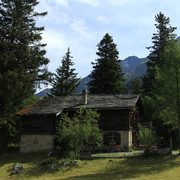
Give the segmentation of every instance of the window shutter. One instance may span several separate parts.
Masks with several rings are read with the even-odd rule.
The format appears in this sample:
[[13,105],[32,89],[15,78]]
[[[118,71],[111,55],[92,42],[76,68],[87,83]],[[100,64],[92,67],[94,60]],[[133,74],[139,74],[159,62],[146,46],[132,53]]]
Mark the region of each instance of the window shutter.
[[104,140],[104,145],[108,145],[108,134],[106,133],[104,133],[104,138],[103,136]]
[[116,145],[120,145],[121,143],[121,135],[118,131],[116,134]]

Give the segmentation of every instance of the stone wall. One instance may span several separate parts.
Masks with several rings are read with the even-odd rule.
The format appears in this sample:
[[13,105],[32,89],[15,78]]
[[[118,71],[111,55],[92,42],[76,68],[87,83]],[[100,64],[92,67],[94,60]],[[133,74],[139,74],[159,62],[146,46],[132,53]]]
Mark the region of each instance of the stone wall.
[[120,132],[121,136],[121,140],[120,149],[123,151],[127,151],[128,149],[128,147],[129,143],[128,145],[129,139],[129,135],[128,131],[122,131]]
[[[132,146],[132,132],[130,131],[115,131],[120,133],[120,151],[128,151],[128,147]],[[112,152],[116,150],[116,146],[114,146],[104,145],[102,141],[102,147],[108,151],[112,151]],[[105,130],[104,132],[106,132]],[[114,130],[113,132],[115,132]]]
[[130,131],[123,131],[119,132],[121,133],[121,147],[123,151],[126,150],[128,150],[128,147],[132,146],[132,132]]
[[53,135],[21,135],[20,148],[20,152],[24,153],[37,152],[47,152],[53,150],[54,144],[54,139]]

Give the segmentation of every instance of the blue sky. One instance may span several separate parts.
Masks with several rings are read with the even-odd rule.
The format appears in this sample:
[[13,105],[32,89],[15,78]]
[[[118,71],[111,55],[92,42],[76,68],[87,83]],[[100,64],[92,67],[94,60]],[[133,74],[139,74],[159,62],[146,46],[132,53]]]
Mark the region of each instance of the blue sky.
[[47,52],[46,56],[52,61],[48,64],[48,69],[53,72],[61,65],[61,61],[69,46],[70,48],[78,77],[82,78],[88,75],[92,70],[91,62],[94,62],[96,58],[97,45],[106,33],[108,33],[112,36],[114,41],[117,45],[117,48],[119,52],[119,58],[122,60],[129,56],[134,55],[140,57],[146,57],[150,52],[145,48],[151,45],[152,34],[156,32],[155,23],[155,15],[161,11],[165,16],[170,17],[170,24],[178,28],[175,33],[180,36],[180,0],[39,0],[40,4],[35,8],[39,12],[47,11],[48,15],[37,20],[37,25],[46,27],[42,35],[43,39],[43,42],[47,43],[46,48]]

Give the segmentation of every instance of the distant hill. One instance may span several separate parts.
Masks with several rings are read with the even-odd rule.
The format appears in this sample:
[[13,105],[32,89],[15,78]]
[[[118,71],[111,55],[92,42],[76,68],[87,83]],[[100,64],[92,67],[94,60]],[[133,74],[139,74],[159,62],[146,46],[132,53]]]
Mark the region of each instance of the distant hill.
[[[120,64],[122,68],[123,73],[125,73],[126,84],[130,84],[128,83],[133,80],[135,77],[139,77],[141,78],[146,72],[146,63],[148,59],[146,58],[139,58],[135,56],[130,56],[124,60],[122,60]],[[88,89],[87,83],[88,84],[91,80],[91,79],[88,75],[80,80],[80,84],[77,88],[75,92],[75,94],[77,94],[81,93],[84,89]],[[36,94],[35,95],[39,98],[47,95],[47,93],[50,93],[51,89],[48,88]],[[125,92],[128,92],[128,88],[127,91]]]
[[46,95],[51,93],[51,88],[47,88],[35,94],[36,97],[40,98],[46,96],[48,96]]
[[81,79],[80,82],[80,83],[75,92],[75,94],[77,94],[81,93],[84,89],[88,89],[88,85],[87,85],[91,80],[92,79],[88,76],[86,76],[86,77]]
[[122,60],[120,64],[124,73],[126,73],[133,70],[137,65],[145,61],[147,59],[145,58],[139,58],[136,56],[130,56],[124,60]]
[[126,72],[125,73],[125,77],[126,81],[128,81],[134,79],[136,77],[140,77],[140,79],[143,75],[144,74],[146,73],[146,62],[149,60],[146,58],[142,58],[140,62],[135,65]]
[[180,46],[180,36],[175,39],[178,40]]

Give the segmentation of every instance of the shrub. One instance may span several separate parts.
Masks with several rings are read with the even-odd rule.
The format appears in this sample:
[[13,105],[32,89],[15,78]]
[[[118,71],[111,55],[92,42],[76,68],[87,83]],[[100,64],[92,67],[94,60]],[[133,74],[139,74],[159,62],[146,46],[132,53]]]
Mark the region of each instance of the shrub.
[[100,130],[98,126],[98,120],[97,122],[98,116],[99,116],[97,112],[89,109],[85,109],[81,108],[74,114],[73,118],[69,117],[69,115],[63,113],[61,116],[61,120],[58,128],[57,129],[57,134],[56,138],[58,146],[57,145],[56,150],[62,155],[67,157],[68,156],[72,156],[73,153],[77,159],[80,153],[86,145],[93,145],[91,146],[99,145],[102,139],[102,135]]
[[152,146],[155,146],[156,144],[156,139],[151,129],[141,126],[139,126],[139,132],[137,137],[139,141],[139,143],[145,145],[144,148],[145,148],[144,153],[146,155],[151,155],[153,154],[153,150]]

